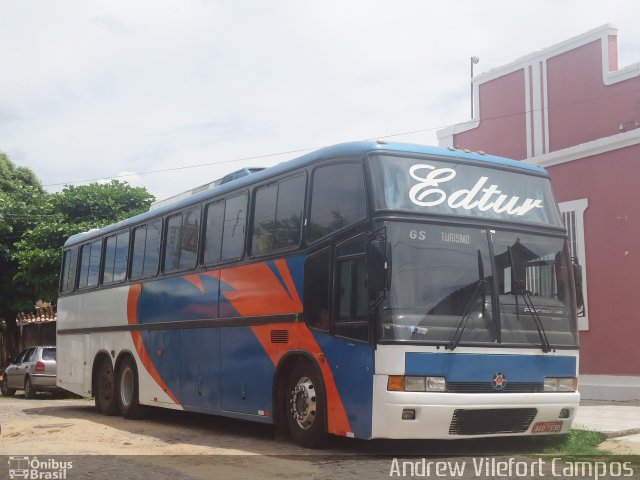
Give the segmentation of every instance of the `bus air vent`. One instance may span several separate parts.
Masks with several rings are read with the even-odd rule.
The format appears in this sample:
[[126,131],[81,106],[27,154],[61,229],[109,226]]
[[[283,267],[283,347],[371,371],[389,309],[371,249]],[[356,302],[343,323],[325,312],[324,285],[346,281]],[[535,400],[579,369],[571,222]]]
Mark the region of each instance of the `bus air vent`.
[[512,433],[523,433],[527,430],[537,413],[536,408],[506,408],[502,409],[482,409],[475,410],[455,409],[453,417],[450,426],[449,433],[453,435],[478,435]]
[[278,344],[284,344],[288,343],[289,339],[288,331],[286,330],[272,330],[271,333],[271,343]]

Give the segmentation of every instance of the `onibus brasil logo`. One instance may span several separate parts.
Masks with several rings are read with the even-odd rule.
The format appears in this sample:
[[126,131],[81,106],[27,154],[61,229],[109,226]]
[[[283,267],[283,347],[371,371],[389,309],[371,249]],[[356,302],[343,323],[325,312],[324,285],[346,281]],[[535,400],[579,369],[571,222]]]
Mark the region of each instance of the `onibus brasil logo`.
[[10,479],[15,479],[52,480],[62,480],[67,479],[67,471],[73,468],[72,461],[60,461],[50,458],[41,460],[36,457],[20,456],[9,456],[8,462],[9,474]]

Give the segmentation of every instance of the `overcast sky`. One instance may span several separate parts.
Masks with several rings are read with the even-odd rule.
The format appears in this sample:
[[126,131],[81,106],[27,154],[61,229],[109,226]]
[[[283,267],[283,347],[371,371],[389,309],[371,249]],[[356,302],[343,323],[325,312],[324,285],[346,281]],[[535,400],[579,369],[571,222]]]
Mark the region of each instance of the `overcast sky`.
[[[246,158],[420,130],[395,140],[436,145],[436,129],[469,119],[469,56],[481,57],[475,73],[481,73],[606,23],[619,27],[619,67],[640,61],[639,1],[538,0],[522,1],[415,1],[197,0],[21,1],[0,0],[0,147],[15,163],[32,168],[49,191],[57,191],[63,183],[134,173],[128,180],[163,198],[220,177],[244,166],[269,166],[299,154],[282,155],[241,161]],[[219,164],[162,173],[145,172],[211,163]]]

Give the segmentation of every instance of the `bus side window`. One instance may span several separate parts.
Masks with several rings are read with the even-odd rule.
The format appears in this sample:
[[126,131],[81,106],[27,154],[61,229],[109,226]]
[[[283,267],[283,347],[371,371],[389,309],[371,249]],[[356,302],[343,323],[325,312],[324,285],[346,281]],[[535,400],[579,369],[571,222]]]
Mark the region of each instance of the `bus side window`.
[[305,261],[304,282],[304,312],[305,318],[309,326],[321,330],[328,331],[330,318],[330,292],[331,252],[328,248],[310,257]]
[[133,230],[133,247],[131,264],[131,278],[134,279],[139,278],[143,276],[144,256],[147,228],[145,224],[144,226],[138,227]]
[[136,279],[156,275],[158,271],[159,260],[160,256],[160,244],[162,220],[157,220],[149,224],[135,228],[133,232],[133,248],[131,264],[131,279]]
[[305,193],[305,175],[297,175],[279,181],[278,183],[257,189],[255,194],[251,252],[253,255],[267,253],[276,250],[298,247],[300,240]]
[[252,255],[261,254],[269,252],[273,249],[273,242],[275,231],[275,219],[278,184],[274,184],[256,190],[254,206],[252,246]]
[[129,242],[129,232],[124,232],[107,238],[105,244],[105,255],[103,269],[103,284],[109,284],[123,281],[126,275],[128,246]]
[[102,241],[98,240],[90,244],[83,245],[81,249],[80,276],[78,284],[78,288],[87,288],[96,286],[98,282]]
[[205,230],[204,263],[207,265],[220,261],[225,207],[225,200],[210,204],[206,206]]
[[183,270],[195,267],[197,258],[199,234],[200,214],[200,208],[198,207],[186,212],[170,217],[167,222],[164,263],[163,272],[169,272],[179,270]]
[[304,176],[296,176],[279,182],[278,193],[276,216],[275,221],[275,249],[281,249],[295,247],[300,244],[301,228],[305,194],[305,180]]
[[61,293],[67,293],[73,291],[75,285],[78,251],[78,247],[73,248],[65,251],[63,259],[63,266],[61,280]]
[[158,220],[151,223],[147,228],[146,241],[144,252],[143,276],[147,277],[148,276],[157,275],[160,256],[160,244],[161,236],[162,220]]
[[183,215],[179,214],[174,216],[169,217],[167,221],[165,249],[164,263],[163,272],[170,272],[170,271],[179,269],[180,251],[180,243]]
[[366,214],[366,201],[364,185],[364,174],[360,163],[343,163],[318,167],[313,171],[311,202],[307,240],[313,242],[331,233],[356,222],[364,218]]
[[246,222],[247,203],[248,199],[246,193],[238,196],[231,198],[226,201],[226,208],[224,216],[224,225],[222,239],[221,256],[221,260],[240,259],[244,252],[244,246]]
[[244,246],[246,222],[247,200],[247,194],[241,194],[226,200],[207,205],[206,216],[204,263],[208,265],[224,260],[233,260],[241,258],[244,252]]

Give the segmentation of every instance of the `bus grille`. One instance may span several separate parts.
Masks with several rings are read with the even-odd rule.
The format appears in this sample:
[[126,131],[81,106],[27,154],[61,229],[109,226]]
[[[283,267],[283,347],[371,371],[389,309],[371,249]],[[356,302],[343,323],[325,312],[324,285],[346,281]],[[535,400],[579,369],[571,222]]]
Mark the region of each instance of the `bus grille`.
[[453,417],[450,426],[449,433],[453,435],[477,435],[488,434],[521,433],[526,432],[537,413],[537,409],[533,408],[518,408],[516,409],[491,409],[473,410],[455,409]]
[[536,393],[545,391],[543,383],[510,383],[508,382],[503,390],[495,390],[490,382],[447,382],[447,392],[454,393]]

